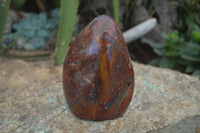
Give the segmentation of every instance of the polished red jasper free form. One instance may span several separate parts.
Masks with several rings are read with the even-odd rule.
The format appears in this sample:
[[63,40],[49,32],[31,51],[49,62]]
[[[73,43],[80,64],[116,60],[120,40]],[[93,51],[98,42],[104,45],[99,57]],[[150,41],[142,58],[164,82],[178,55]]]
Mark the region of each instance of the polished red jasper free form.
[[72,44],[67,54],[64,62],[63,71],[63,85],[65,97],[68,103],[70,109],[72,113],[81,118],[85,119],[96,120],[100,120],[113,119],[122,116],[125,111],[130,103],[133,94],[134,86],[134,73],[126,43],[119,29],[114,20],[109,17],[105,15],[103,15],[96,18],[85,27]]

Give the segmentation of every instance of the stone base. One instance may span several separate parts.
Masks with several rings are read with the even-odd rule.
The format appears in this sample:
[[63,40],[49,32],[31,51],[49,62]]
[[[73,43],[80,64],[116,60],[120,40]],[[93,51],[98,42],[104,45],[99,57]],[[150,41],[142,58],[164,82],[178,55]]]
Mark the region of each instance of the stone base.
[[0,123],[0,132],[64,132],[62,131],[68,132],[72,131],[81,132],[134,132],[138,133],[151,132],[176,132],[180,133],[185,132],[195,132],[200,133],[200,82],[197,78],[186,75],[172,70],[156,68],[151,66],[147,66],[133,62],[133,66],[135,71],[135,91],[130,105],[123,117],[117,119],[98,122],[79,119],[71,113],[65,101],[62,85],[62,66],[58,67],[54,66],[53,62],[51,61],[26,62],[21,60],[11,60],[0,57]]

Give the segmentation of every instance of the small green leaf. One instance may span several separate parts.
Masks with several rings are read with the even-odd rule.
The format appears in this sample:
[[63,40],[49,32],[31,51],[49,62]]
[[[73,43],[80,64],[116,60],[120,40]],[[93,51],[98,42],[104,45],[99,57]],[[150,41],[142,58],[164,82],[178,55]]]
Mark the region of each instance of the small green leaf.
[[[33,26],[33,25],[27,23],[27,25],[26,23],[23,27],[23,29],[27,30],[31,30]],[[19,30],[19,29],[18,28],[18,30]]]
[[170,46],[172,47],[168,47],[167,45],[166,50],[166,55],[169,56],[179,56],[181,52],[180,47],[175,45],[176,44],[172,45]]
[[155,50],[154,48],[154,51],[157,55],[162,56],[166,55],[165,54],[165,49],[163,48],[159,48],[161,49],[156,48]]
[[31,30],[30,31],[26,31],[25,33],[26,37],[31,38],[35,35],[35,32]]
[[160,62],[160,58],[156,58],[152,60],[148,63],[149,65],[158,66]]
[[181,56],[182,58],[187,60],[190,61],[196,62],[200,62],[200,56],[191,54],[192,53],[182,53]]
[[47,17],[45,13],[40,13],[39,15],[39,19],[44,22],[48,21],[47,20]]
[[175,64],[175,62],[174,58],[164,57],[160,60],[159,67],[164,68],[173,68]]
[[38,36],[42,38],[49,37],[51,36],[50,32],[46,30],[40,30],[37,34]]
[[187,44],[187,48],[194,49],[194,50],[198,50],[200,53],[200,44],[190,42],[188,43]]
[[200,30],[199,32],[195,31],[192,31],[193,38],[198,42],[200,43]]
[[200,79],[200,70],[196,70],[192,75]]
[[188,65],[186,68],[185,72],[188,73],[192,73],[195,69],[195,67],[191,65]]
[[193,65],[194,63],[195,62],[191,62],[182,58],[178,59],[177,58],[177,63],[183,65]]
[[47,23],[44,28],[47,29],[49,29],[53,27],[53,25],[51,23]]
[[166,34],[164,33],[160,35],[166,40],[170,39],[168,38],[170,37]]

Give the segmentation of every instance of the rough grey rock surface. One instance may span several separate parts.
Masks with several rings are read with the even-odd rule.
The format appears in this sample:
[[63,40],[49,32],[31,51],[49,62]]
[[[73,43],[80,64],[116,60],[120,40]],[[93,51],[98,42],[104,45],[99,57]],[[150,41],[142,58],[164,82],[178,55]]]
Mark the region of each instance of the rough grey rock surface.
[[30,132],[34,133],[55,132],[105,132],[123,132],[127,133],[132,132],[138,133],[153,132],[192,132],[200,132],[200,82],[197,78],[174,71],[166,69],[162,69],[144,65],[133,62],[135,73],[135,91],[130,105],[123,117],[114,120],[98,121],[91,121],[80,119],[73,115],[70,111],[65,101],[63,93],[61,73],[63,68],[54,66],[52,61],[47,61],[27,62],[20,60],[13,60],[0,57],[0,132],[4,133],[11,132]]

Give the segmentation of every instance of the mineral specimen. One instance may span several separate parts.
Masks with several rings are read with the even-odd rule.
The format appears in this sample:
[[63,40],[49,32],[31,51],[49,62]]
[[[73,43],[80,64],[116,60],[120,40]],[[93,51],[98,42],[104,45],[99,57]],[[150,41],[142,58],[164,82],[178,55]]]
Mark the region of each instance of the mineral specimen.
[[65,58],[63,69],[63,85],[65,97],[68,103],[70,109],[72,113],[81,118],[85,119],[96,120],[100,120],[113,119],[122,116],[126,110],[131,100],[134,88],[134,73],[126,43],[119,29],[114,20],[109,17],[105,15],[103,15],[96,18],[85,27],[72,44]]

